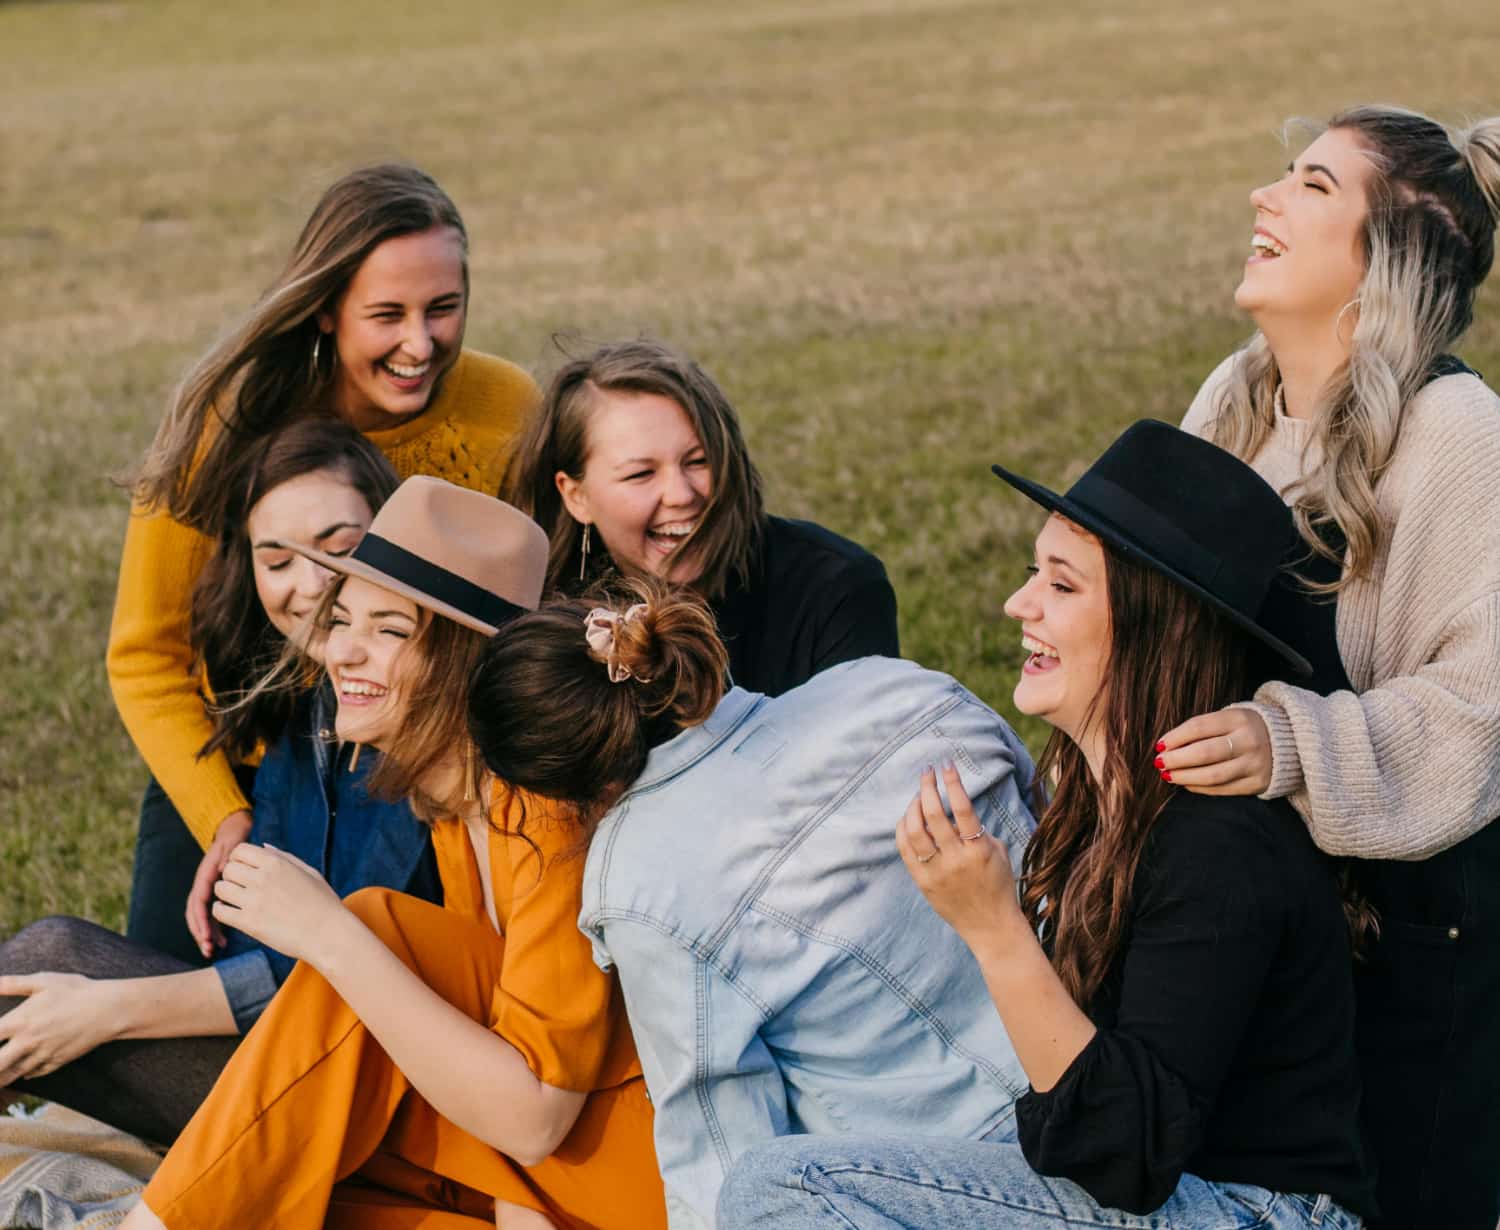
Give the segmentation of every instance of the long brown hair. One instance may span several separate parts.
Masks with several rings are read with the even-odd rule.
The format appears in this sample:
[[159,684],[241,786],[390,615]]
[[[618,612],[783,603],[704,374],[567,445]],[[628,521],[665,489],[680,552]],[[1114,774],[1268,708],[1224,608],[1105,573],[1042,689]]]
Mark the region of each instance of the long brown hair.
[[[467,235],[458,209],[431,177],[412,166],[385,164],[355,170],[327,188],[302,230],[289,262],[246,318],[194,365],[176,393],[132,485],[135,500],[146,509],[163,509],[176,520],[217,538],[224,526],[226,483],[246,445],[269,434],[291,416],[314,408],[325,411],[333,381],[332,344],[319,344],[318,312],[331,308],[371,251],[388,239],[441,227],[457,231],[467,253]],[[465,257],[465,300],[469,284]]]
[[247,522],[251,511],[261,499],[284,483],[306,474],[327,470],[344,480],[362,496],[374,514],[399,485],[396,473],[381,452],[353,428],[337,420],[321,417],[297,420],[244,454],[224,493],[224,524],[213,553],[199,575],[192,596],[189,639],[197,667],[202,669],[215,702],[215,731],[199,755],[223,748],[233,757],[245,757],[259,742],[275,740],[285,729],[297,700],[292,689],[256,689],[255,684],[274,666],[284,647],[283,639],[271,624],[257,595]]
[[1022,909],[1050,946],[1054,967],[1077,1004],[1088,1004],[1125,939],[1134,880],[1151,830],[1174,790],[1153,765],[1157,735],[1197,714],[1214,711],[1249,695],[1256,667],[1250,640],[1215,610],[1169,579],[1103,545],[1111,640],[1102,688],[1087,719],[1104,733],[1104,757],[1097,783],[1077,743],[1059,731],[1053,734],[1038,765],[1038,780],[1055,783],[1025,855],[1021,885]]
[[[1375,488],[1397,445],[1404,407],[1431,377],[1434,360],[1459,339],[1471,324],[1476,293],[1492,268],[1500,206],[1500,118],[1492,118],[1453,133],[1425,115],[1387,106],[1358,106],[1335,115],[1325,127],[1353,132],[1372,165],[1362,239],[1365,273],[1353,305],[1359,308],[1349,358],[1321,393],[1312,429],[1323,462],[1289,493],[1299,530],[1312,551],[1345,566],[1339,582],[1309,589],[1330,593],[1371,571],[1384,544]],[[1267,339],[1257,332],[1237,355],[1214,407],[1211,439],[1244,460],[1253,459],[1275,428],[1275,394],[1281,378]],[[1320,530],[1335,524],[1347,546],[1347,559],[1326,542]]]
[[658,341],[638,339],[601,346],[585,357],[571,360],[554,374],[539,409],[512,454],[501,496],[537,521],[550,539],[547,589],[562,593],[579,593],[600,576],[601,548],[592,554],[592,573],[579,581],[581,528],[566,511],[555,481],[559,471],[580,480],[588,460],[588,426],[600,392],[651,393],[670,399],[685,411],[705,452],[711,474],[710,497],[699,524],[677,549],[702,561],[703,569],[694,587],[711,600],[721,595],[730,577],[748,584],[759,548],[765,520],[761,477],[750,459],[734,408],[718,384],[692,359]]
[[[618,795],[640,775],[652,747],[709,718],[724,693],[728,658],[710,612],[697,596],[649,578],[635,578],[586,599],[561,601],[521,616],[501,628],[486,647],[468,697],[469,732],[489,770],[512,786],[567,804],[588,831]],[[613,664],[627,673],[621,682],[611,682],[609,664],[585,638],[585,616],[598,605],[622,617],[615,631]],[[645,608],[625,618],[637,603]]]

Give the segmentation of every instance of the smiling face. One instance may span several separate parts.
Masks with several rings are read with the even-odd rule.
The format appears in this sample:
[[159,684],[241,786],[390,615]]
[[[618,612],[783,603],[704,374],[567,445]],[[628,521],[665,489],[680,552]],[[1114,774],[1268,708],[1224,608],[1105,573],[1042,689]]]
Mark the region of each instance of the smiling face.
[[559,471],[555,480],[570,515],[581,524],[592,525],[617,565],[682,584],[692,584],[704,571],[694,552],[684,556],[679,548],[697,526],[711,497],[710,468],[701,442],[687,413],[674,401],[658,394],[603,390],[596,392],[588,420],[587,449],[582,475],[578,479]]
[[458,355],[464,331],[466,306],[463,239],[453,228],[441,227],[385,240],[369,253],[332,309],[318,314],[318,328],[333,336],[337,351],[333,397],[338,416],[363,431],[390,427],[426,408],[440,380]]
[[345,578],[333,605],[324,655],[326,668],[333,683],[338,704],[335,728],[340,740],[369,744],[383,751],[399,736],[406,712],[401,686],[403,657],[421,627],[421,614],[416,603],[358,577]]
[[1330,129],[1305,149],[1278,180],[1252,191],[1250,199],[1255,211],[1252,250],[1235,296],[1237,304],[1263,326],[1266,319],[1304,321],[1315,328],[1332,328],[1347,305],[1356,298],[1364,273],[1363,231],[1367,212],[1367,189],[1373,170],[1368,154],[1351,129]]
[[328,554],[345,555],[355,547],[374,516],[364,496],[338,471],[324,469],[300,475],[272,488],[251,509],[246,523],[257,595],[270,622],[283,637],[293,638],[316,607],[333,574],[308,558],[277,543],[294,542],[312,546]]
[[1056,514],[1049,517],[1037,538],[1030,579],[1005,602],[1005,614],[1021,622],[1022,644],[1029,653],[1013,696],[1019,711],[1042,718],[1081,745],[1090,740],[1089,713],[1103,687],[1111,642],[1108,587],[1104,551],[1097,539]]

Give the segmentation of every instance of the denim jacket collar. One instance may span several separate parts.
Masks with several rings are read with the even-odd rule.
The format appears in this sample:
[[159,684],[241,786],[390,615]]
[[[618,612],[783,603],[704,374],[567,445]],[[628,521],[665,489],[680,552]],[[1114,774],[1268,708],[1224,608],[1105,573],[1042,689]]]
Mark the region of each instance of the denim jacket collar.
[[686,729],[670,740],[651,751],[644,771],[625,798],[656,789],[687,770],[714,750],[749,718],[767,699],[761,694],[734,687],[728,691],[707,721],[698,726]]

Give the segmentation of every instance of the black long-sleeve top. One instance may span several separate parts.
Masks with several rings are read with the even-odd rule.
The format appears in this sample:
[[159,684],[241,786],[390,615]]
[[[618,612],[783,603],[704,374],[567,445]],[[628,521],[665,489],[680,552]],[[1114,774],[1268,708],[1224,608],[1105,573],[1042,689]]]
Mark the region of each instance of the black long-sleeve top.
[[880,559],[860,546],[810,522],[769,516],[748,586],[733,582],[713,609],[730,658],[730,673],[735,685],[776,697],[832,665],[866,656],[899,657],[896,598]]
[[1099,1031],[1049,1092],[1024,1094],[1017,1106],[1018,1137],[1028,1162],[1038,1173],[1072,1179],[1104,1206],[1144,1214],[1164,1204],[1186,1172],[1211,1181],[1251,1184],[1286,1193],[1327,1194],[1353,1213],[1373,1215],[1373,1185],[1358,1127],[1359,1083],[1354,1045],[1354,997],[1350,940],[1331,868],[1290,806],[1247,798],[1215,798],[1179,791],[1164,809],[1148,840],[1135,881],[1128,936],[1087,1012]]

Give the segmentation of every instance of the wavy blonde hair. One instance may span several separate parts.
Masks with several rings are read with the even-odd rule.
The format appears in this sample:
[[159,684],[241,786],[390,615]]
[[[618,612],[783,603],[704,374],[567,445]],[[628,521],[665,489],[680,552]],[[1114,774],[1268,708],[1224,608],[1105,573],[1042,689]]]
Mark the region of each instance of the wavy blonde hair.
[[[1312,551],[1345,566],[1340,581],[1329,586],[1308,586],[1316,592],[1335,592],[1356,577],[1369,576],[1381,547],[1375,488],[1396,447],[1405,406],[1430,378],[1435,360],[1461,337],[1472,321],[1475,294],[1493,264],[1496,225],[1500,215],[1500,118],[1487,119],[1453,132],[1426,116],[1394,107],[1365,105],[1337,113],[1324,127],[1356,133],[1373,167],[1362,238],[1365,272],[1354,304],[1359,309],[1349,357],[1321,393],[1311,429],[1323,462],[1289,493],[1300,533]],[[1242,459],[1252,459],[1273,432],[1279,373],[1267,339],[1258,331],[1235,357],[1228,380],[1217,396],[1210,438]],[[1343,559],[1321,534],[1335,526],[1348,546]]]

